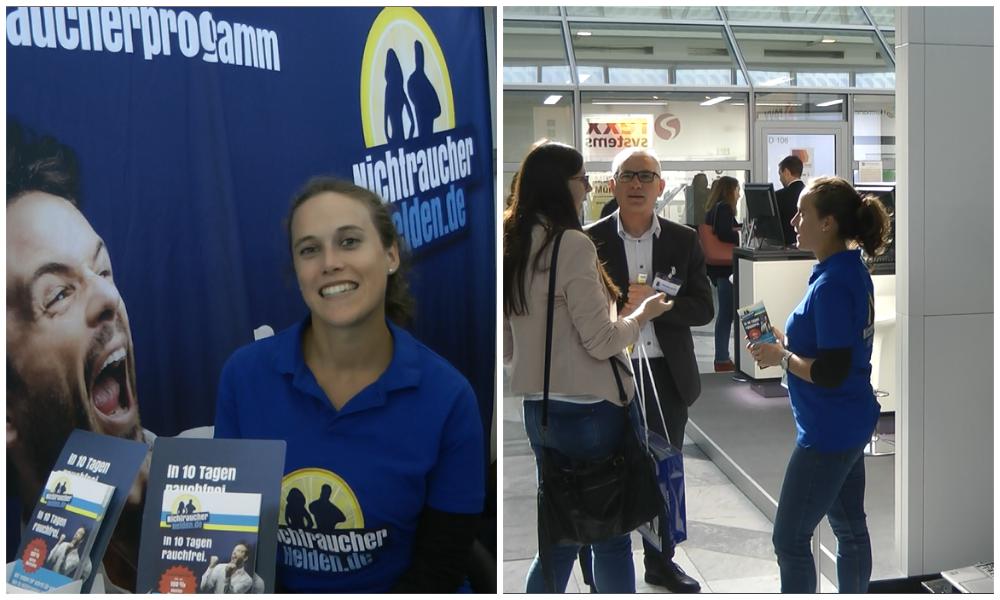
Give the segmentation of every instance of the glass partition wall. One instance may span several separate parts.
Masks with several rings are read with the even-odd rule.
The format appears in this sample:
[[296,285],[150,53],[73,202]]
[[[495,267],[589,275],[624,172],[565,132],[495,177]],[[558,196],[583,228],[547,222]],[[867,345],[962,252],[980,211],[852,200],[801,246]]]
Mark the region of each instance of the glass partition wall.
[[623,147],[638,145],[653,149],[661,159],[666,187],[659,205],[660,214],[678,222],[696,224],[705,210],[692,200],[691,181],[701,172],[711,181],[724,174],[749,182],[752,173],[768,172],[777,166],[755,164],[766,159],[753,153],[756,123],[763,121],[823,121],[847,125],[851,148],[849,164],[840,165],[838,174],[859,183],[895,181],[895,61],[893,48],[895,12],[892,7],[624,7],[518,7],[504,8],[504,149],[503,153],[505,194],[521,159],[534,142],[544,137],[573,145],[582,152],[594,187],[584,214],[586,223],[595,219],[610,196],[607,185],[612,157]]

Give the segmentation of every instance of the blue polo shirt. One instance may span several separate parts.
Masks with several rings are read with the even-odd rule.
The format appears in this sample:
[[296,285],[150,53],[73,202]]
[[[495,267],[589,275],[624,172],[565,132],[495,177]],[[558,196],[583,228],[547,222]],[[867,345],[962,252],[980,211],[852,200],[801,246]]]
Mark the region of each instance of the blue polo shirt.
[[310,317],[291,328],[237,350],[222,368],[214,433],[217,438],[283,439],[288,443],[279,514],[277,570],[278,588],[293,592],[388,592],[410,564],[418,518],[425,507],[453,513],[481,513],[484,500],[483,440],[478,405],[469,383],[456,369],[402,329],[388,323],[394,342],[391,364],[379,378],[348,401],[339,412],[333,407],[304,362],[300,339]]
[[880,412],[871,384],[871,360],[874,331],[874,294],[872,280],[860,256],[860,250],[848,250],[832,255],[813,268],[805,296],[788,318],[785,330],[790,351],[801,357],[816,358],[820,350],[851,348],[851,367],[847,379],[837,388],[820,387],[788,372],[788,388],[797,430],[797,445],[832,452],[858,447],[869,440]]

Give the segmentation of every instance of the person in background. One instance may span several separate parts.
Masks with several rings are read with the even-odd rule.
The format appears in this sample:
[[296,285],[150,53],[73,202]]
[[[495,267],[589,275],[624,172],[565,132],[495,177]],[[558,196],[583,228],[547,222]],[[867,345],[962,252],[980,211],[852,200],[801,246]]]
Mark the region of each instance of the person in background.
[[[485,495],[483,434],[477,400],[466,378],[396,323],[407,322],[412,305],[404,275],[401,242],[385,203],[375,194],[348,181],[322,177],[310,180],[293,200],[286,224],[295,275],[308,315],[290,328],[237,350],[227,361],[220,377],[215,426],[215,438],[280,439],[287,443],[281,495],[288,498],[296,488],[309,506],[316,531],[303,531],[302,504],[289,504],[279,516],[277,590],[289,592],[454,592],[462,589]],[[312,536],[332,530],[352,530],[334,537],[361,541],[313,549]],[[314,561],[295,560],[305,549],[322,554]]]
[[[730,348],[733,320],[735,311],[733,285],[731,280],[732,266],[706,265],[707,273],[715,286],[718,302],[718,309],[715,322],[715,349],[714,368],[715,372],[734,372],[735,367],[731,359]],[[711,226],[714,234],[721,242],[739,244],[738,225],[736,218],[736,208],[740,193],[739,182],[734,177],[722,176],[714,182],[706,203],[705,223]]]
[[782,593],[813,593],[818,590],[810,541],[816,527],[825,514],[837,539],[837,585],[840,593],[866,593],[872,569],[871,545],[864,509],[865,481],[864,446],[869,442],[880,412],[871,383],[871,361],[874,333],[874,296],[872,280],[858,246],[871,258],[883,253],[889,239],[889,218],[884,207],[874,195],[862,198],[846,180],[838,177],[823,177],[812,180],[798,200],[798,210],[793,220],[799,248],[811,250],[819,262],[814,267],[805,296],[789,316],[784,333],[774,326],[777,343],[746,344],[761,368],[780,365],[785,372],[797,433],[796,441],[782,484],[772,537],[780,571]]
[[779,163],[779,179],[784,187],[775,193],[786,247],[793,246],[796,235],[791,222],[796,213],[799,196],[806,186],[801,179],[803,168],[802,159],[790,154]]
[[[646,391],[656,385],[660,406],[656,407],[656,395],[646,392],[644,403],[650,429],[663,436],[678,450],[682,449],[689,406],[700,396],[701,386],[690,327],[707,324],[712,319],[714,310],[704,257],[697,233],[690,228],[659,217],[655,213],[655,204],[665,188],[660,169],[660,161],[652,151],[632,148],[620,152],[612,163],[611,190],[619,205],[619,210],[589,226],[586,230],[597,247],[597,252],[616,287],[627,291],[622,298],[622,314],[629,314],[657,292],[650,286],[658,279],[670,279],[680,287],[674,292],[674,308],[652,320],[642,328],[638,342],[649,356],[650,368],[643,371],[643,386]],[[644,540],[645,581],[678,592],[698,592],[701,586],[673,561],[674,546],[668,538],[660,551]],[[666,419],[666,432],[659,417],[661,407]],[[640,283],[640,275],[644,276],[646,283]]]
[[[523,396],[524,424],[538,466],[542,444],[571,460],[595,460],[605,458],[618,448],[628,427],[621,410],[635,395],[623,349],[637,340],[641,326],[674,307],[661,293],[648,296],[618,320],[615,308],[618,290],[601,267],[594,244],[581,230],[579,216],[585,196],[590,188],[580,152],[562,143],[546,143],[531,149],[522,163],[514,201],[503,217],[503,362],[511,367],[511,391]],[[629,532],[592,545],[594,586],[600,593],[626,593],[636,591]],[[537,553],[527,575],[527,593],[564,592],[580,546],[561,545],[543,549],[553,564],[543,565]],[[543,436],[541,421],[549,275],[554,240],[561,232],[562,236],[556,269],[548,424]],[[615,379],[615,364],[626,392],[623,399]],[[544,571],[551,569],[555,589],[547,588]]]
[[695,227],[699,224],[704,222],[706,207],[709,191],[708,179],[706,173],[697,173],[693,178],[691,183],[685,191],[688,208],[687,221]]

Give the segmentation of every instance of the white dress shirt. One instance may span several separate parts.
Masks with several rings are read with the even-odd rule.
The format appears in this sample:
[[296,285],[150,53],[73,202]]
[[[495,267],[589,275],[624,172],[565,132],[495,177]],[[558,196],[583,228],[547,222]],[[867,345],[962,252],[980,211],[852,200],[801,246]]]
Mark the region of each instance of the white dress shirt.
[[[661,235],[661,229],[658,218],[653,214],[651,227],[639,237],[633,237],[623,229],[621,217],[619,213],[618,226],[618,234],[622,238],[626,256],[630,283],[638,282],[638,275],[643,273],[646,277],[646,285],[651,286],[655,276],[652,263],[653,253],[653,240]],[[662,351],[655,335],[653,324],[650,320],[641,329],[637,344],[641,344],[649,358],[662,357]],[[639,357],[633,355],[633,360]]]

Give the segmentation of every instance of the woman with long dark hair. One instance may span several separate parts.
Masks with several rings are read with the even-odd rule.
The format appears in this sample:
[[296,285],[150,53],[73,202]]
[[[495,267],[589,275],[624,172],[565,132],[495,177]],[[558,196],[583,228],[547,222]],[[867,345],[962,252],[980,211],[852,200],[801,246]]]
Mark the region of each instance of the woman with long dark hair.
[[[619,319],[614,312],[618,291],[599,263],[595,246],[581,229],[579,216],[585,196],[590,188],[580,152],[561,143],[542,143],[531,150],[522,163],[513,200],[503,219],[503,261],[504,361],[511,366],[511,391],[524,397],[524,424],[538,465],[542,444],[570,460],[595,460],[608,457],[619,445],[628,427],[622,416],[622,399],[609,359],[615,358],[625,391],[625,404],[634,396],[623,349],[637,340],[641,326],[673,306],[661,293],[648,298],[631,314]],[[594,584],[599,593],[635,592],[635,578],[628,532],[592,545]],[[555,588],[547,590],[538,554],[529,570],[527,593],[564,591],[580,546],[573,545],[548,547]],[[556,268],[548,426],[543,438],[541,419],[549,271],[554,239],[563,233]]]
[[[707,273],[716,288],[718,303],[715,325],[715,347],[714,370],[718,372],[726,372],[735,370],[730,353],[730,344],[734,314],[734,294],[731,280],[732,266],[706,265]],[[711,226],[716,237],[723,242],[738,244],[740,239],[737,230],[739,226],[736,220],[736,207],[740,192],[738,179],[727,176],[723,176],[714,181],[705,205],[706,211],[704,222]]]
[[838,540],[837,560],[838,590],[842,593],[866,593],[872,569],[871,545],[864,512],[865,470],[863,449],[870,439],[880,412],[871,383],[871,358],[874,333],[874,287],[858,246],[871,258],[881,254],[889,242],[890,220],[884,207],[875,196],[861,197],[847,181],[838,177],[823,177],[812,180],[799,197],[798,210],[792,221],[799,248],[811,250],[819,261],[813,270],[805,296],[786,321],[786,334],[774,327],[778,343],[747,345],[760,367],[781,366],[787,374],[788,389],[797,430],[796,444],[785,473],[773,529],[773,541],[779,565],[782,593],[815,593],[816,576],[810,544],[814,529],[825,514]]

